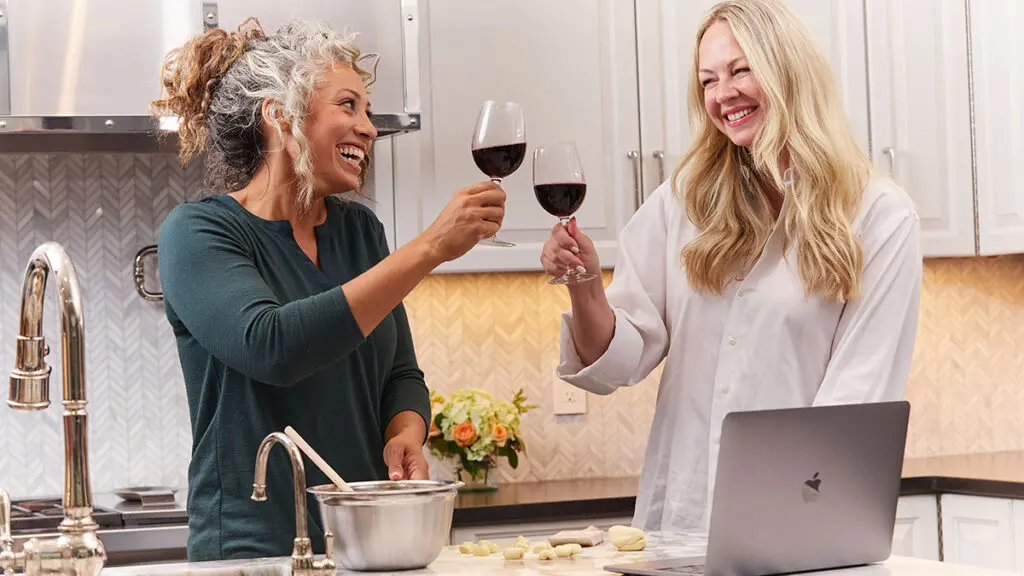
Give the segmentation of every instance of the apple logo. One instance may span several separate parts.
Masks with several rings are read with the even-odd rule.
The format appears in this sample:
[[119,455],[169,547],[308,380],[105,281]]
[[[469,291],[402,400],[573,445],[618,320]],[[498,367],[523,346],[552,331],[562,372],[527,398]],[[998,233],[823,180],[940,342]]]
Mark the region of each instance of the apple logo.
[[819,473],[816,472],[812,478],[804,482],[804,485],[802,489],[802,496],[805,503],[814,503],[820,498],[820,490],[821,480],[819,477]]

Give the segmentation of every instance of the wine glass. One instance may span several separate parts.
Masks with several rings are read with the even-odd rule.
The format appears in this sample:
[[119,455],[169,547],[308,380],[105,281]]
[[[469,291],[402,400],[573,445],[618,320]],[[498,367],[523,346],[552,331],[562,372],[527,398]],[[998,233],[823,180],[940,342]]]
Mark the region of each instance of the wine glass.
[[[586,194],[586,182],[581,161],[574,143],[567,142],[535,148],[533,158],[533,178],[535,195],[542,208],[559,219],[563,226],[567,226],[571,217],[581,206]],[[598,276],[585,270],[571,269],[560,277],[552,278],[548,282],[552,284],[576,284],[592,280]]]
[[[495,183],[499,183],[518,169],[524,160],[526,153],[525,119],[522,108],[519,104],[512,102],[486,101],[480,109],[472,142],[472,155],[477,167]],[[512,243],[501,240],[496,236],[481,240],[480,244],[508,247],[516,246]]]

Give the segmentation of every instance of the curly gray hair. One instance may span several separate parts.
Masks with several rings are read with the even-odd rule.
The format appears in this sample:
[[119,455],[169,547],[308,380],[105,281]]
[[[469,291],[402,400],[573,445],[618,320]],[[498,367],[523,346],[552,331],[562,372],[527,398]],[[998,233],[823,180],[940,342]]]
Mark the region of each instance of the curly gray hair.
[[[363,54],[354,43],[354,34],[339,33],[326,24],[296,19],[283,26],[273,35],[267,37],[257,19],[249,18],[233,32],[216,29],[210,30],[168,53],[160,74],[167,97],[152,103],[153,115],[179,117],[180,158],[186,162],[199,153],[206,153],[206,185],[234,192],[250,182],[264,158],[262,111],[264,101],[269,102],[269,126],[282,137],[282,122],[287,122],[300,151],[293,165],[298,181],[297,208],[307,212],[313,205],[312,154],[302,128],[308,113],[308,106],[324,71],[340,64],[354,69],[368,86],[373,83],[377,59],[375,54]],[[369,154],[359,179],[361,184],[368,168]],[[369,59],[373,65],[363,67]]]

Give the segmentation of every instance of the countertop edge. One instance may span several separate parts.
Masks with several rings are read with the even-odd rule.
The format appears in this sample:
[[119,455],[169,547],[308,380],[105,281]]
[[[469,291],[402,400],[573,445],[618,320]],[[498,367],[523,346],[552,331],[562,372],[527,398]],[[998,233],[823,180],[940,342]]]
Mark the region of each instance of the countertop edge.
[[[548,502],[536,502],[517,504],[455,508],[453,515],[453,525],[458,526],[486,524],[524,522],[593,517],[632,516],[636,500],[635,495],[614,497]],[[1024,481],[1009,481],[947,476],[918,476],[901,478],[900,496],[955,494],[982,497],[1024,499]]]

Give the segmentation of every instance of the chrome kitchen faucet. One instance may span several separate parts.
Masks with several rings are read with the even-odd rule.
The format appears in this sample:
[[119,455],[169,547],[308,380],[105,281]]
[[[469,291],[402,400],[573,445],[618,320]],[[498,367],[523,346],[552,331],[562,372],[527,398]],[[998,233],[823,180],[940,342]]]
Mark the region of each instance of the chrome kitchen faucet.
[[13,540],[10,535],[10,499],[6,492],[0,491],[0,571],[7,575],[22,569],[27,576],[42,574],[63,574],[77,576],[94,576],[100,573],[106,562],[106,551],[97,533],[98,526],[92,516],[92,496],[88,466],[84,323],[80,284],[72,261],[64,247],[54,242],[47,242],[36,248],[29,259],[24,278],[15,366],[11,372],[8,405],[15,410],[38,411],[49,407],[49,378],[51,369],[44,359],[50,352],[42,334],[44,296],[47,278],[52,274],[56,281],[55,291],[59,312],[62,365],[64,464],[63,519],[58,528],[59,535],[51,538],[34,538],[25,543],[23,551],[15,554]]

